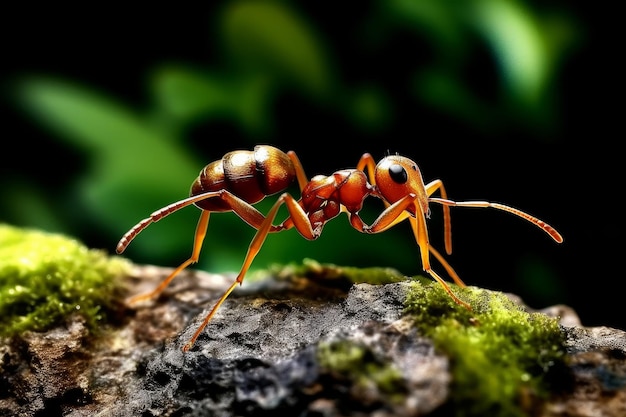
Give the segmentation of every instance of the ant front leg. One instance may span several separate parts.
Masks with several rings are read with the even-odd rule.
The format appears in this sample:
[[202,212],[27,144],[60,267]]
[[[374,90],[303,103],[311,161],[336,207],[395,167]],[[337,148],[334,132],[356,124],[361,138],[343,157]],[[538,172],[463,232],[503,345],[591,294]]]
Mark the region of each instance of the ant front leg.
[[[446,252],[449,256],[452,252],[451,227],[451,220],[450,209],[448,205],[443,205],[444,229],[444,241]],[[447,199],[447,194],[444,186],[441,180],[437,179],[432,181],[425,186],[427,195],[430,196],[439,189],[442,199]]]
[[417,209],[415,217],[410,217],[409,220],[411,225],[422,256],[423,270],[441,284],[444,289],[457,304],[461,305],[471,311],[471,306],[467,303],[459,299],[451,290],[447,284],[430,266],[429,254],[432,250],[435,256],[444,266],[458,285],[465,288],[465,285],[449,265],[429,244],[425,217],[423,212]]
[[[471,306],[457,297],[452,291],[447,283],[431,268],[429,254],[432,253],[442,264],[450,275],[459,286],[465,287],[465,285],[452,268],[434,248],[429,243],[426,221],[425,216],[419,205],[415,194],[409,194],[386,208],[370,226],[363,226],[364,233],[379,233],[408,218],[420,251],[423,269],[427,273],[438,282],[456,303],[470,310]],[[415,213],[414,218],[407,210],[412,206]]]

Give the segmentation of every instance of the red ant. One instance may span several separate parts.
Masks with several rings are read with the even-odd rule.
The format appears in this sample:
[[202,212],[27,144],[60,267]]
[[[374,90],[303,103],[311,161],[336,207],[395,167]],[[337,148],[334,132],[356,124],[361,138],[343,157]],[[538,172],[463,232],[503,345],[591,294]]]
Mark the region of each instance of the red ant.
[[[184,207],[194,204],[202,210],[196,230],[191,257],[181,264],[151,292],[131,298],[132,303],[152,298],[160,294],[181,271],[198,260],[207,229],[210,213],[232,211],[257,231],[251,242],[237,278],[218,300],[182,351],[190,349],[202,331],[237,284],[242,284],[245,275],[269,233],[280,232],[294,227],[306,239],[313,240],[319,237],[326,222],[345,212],[353,228],[363,233],[372,234],[382,232],[408,218],[421,254],[423,270],[440,283],[455,302],[469,309],[469,305],[454,294],[448,285],[430,266],[429,254],[433,255],[443,266],[458,286],[466,286],[442,255],[429,244],[426,222],[429,212],[429,202],[443,205],[445,250],[450,255],[452,250],[451,237],[450,206],[471,207],[489,207],[509,212],[534,224],[551,236],[556,242],[561,243],[564,239],[553,227],[529,214],[505,205],[483,201],[456,202],[449,200],[442,181],[437,179],[425,185],[417,164],[408,158],[397,155],[385,156],[377,165],[370,153],[363,154],[355,169],[340,170],[329,176],[317,175],[309,181],[295,152],[284,152],[272,146],[258,145],[251,151],[240,150],[227,153],[223,158],[204,167],[192,185],[189,197],[159,209],[130,229],[119,241],[116,251],[121,254],[136,236],[149,225]],[[299,201],[284,191],[265,216],[252,206],[265,197],[286,190],[296,179],[302,195]],[[377,197],[384,202],[385,208],[370,226],[365,224],[359,213],[367,196]],[[284,203],[290,215],[279,225],[273,225],[278,210]],[[438,190],[442,198],[431,197]]]

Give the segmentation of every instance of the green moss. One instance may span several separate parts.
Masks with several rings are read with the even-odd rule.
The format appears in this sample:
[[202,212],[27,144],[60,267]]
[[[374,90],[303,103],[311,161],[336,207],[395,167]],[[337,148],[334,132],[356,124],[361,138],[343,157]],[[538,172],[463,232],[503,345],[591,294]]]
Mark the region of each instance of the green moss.
[[106,314],[114,305],[116,298],[116,291],[121,289],[119,278],[130,265],[123,258],[109,257],[102,251],[90,250],[78,242],[65,236],[18,228],[7,225],[0,224],[0,336],[12,336],[27,330],[42,331],[62,322],[69,315],[77,312],[84,316],[88,327],[93,330],[106,319]]
[[564,341],[557,320],[540,313],[528,313],[503,294],[474,288],[459,288],[453,285],[453,291],[470,304],[474,310],[469,311],[453,302],[438,283],[421,278],[412,283],[406,302],[406,313],[413,317],[417,327],[434,341],[436,347],[450,358],[453,383],[451,390],[453,408],[458,411],[456,416],[526,416],[531,405],[528,400],[546,395],[548,387],[549,373],[561,367],[565,358]]
[[[412,318],[421,333],[432,339],[436,348],[450,359],[452,378],[450,405],[457,417],[484,416],[497,417],[504,416],[511,417],[532,415],[532,408],[540,407],[541,400],[549,394],[551,381],[557,380],[566,360],[563,334],[556,319],[540,313],[529,313],[502,293],[474,288],[460,288],[451,284],[453,292],[472,306],[472,311],[456,304],[437,282],[425,277],[414,277],[410,283],[404,313]],[[398,373],[376,360],[367,348],[346,341],[320,346],[318,353],[323,366],[359,384],[376,384],[378,390],[391,397],[394,388],[401,391],[395,395],[403,395]],[[392,268],[358,268],[324,264],[306,258],[302,264],[293,264],[274,268],[274,277],[302,277],[327,283],[334,280],[348,287],[354,283],[387,284],[408,279]]]
[[320,263],[312,259],[307,258],[300,264],[278,265],[273,268],[272,274],[278,277],[285,277],[298,276],[313,280],[323,281],[329,283],[341,281],[345,281],[351,284],[358,283],[367,283],[375,285],[404,281],[408,278],[396,270],[392,268],[373,267],[361,268],[324,263]]
[[317,355],[320,366],[352,383],[358,388],[367,389],[373,385],[381,395],[386,396],[390,402],[400,402],[405,396],[403,389],[404,384],[403,377],[400,371],[377,359],[373,353],[366,347],[348,340],[342,340],[331,342],[323,342],[318,346]]

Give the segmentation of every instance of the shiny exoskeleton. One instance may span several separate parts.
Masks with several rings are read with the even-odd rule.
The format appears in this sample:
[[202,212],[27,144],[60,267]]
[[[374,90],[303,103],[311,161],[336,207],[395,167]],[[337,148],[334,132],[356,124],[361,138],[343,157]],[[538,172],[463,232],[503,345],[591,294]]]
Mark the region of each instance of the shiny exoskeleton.
[[[162,292],[181,271],[191,264],[197,262],[208,225],[210,213],[231,211],[257,230],[251,242],[237,278],[219,299],[183,349],[187,351],[237,284],[241,284],[253,260],[261,248],[268,234],[294,228],[306,239],[313,240],[319,237],[325,224],[342,212],[346,213],[353,228],[363,233],[380,233],[405,220],[411,224],[420,253],[424,271],[441,284],[455,302],[467,308],[471,307],[455,295],[446,282],[430,266],[430,253],[440,262],[457,285],[466,286],[441,254],[429,244],[426,221],[429,211],[429,203],[437,203],[443,206],[445,250],[449,255],[452,251],[451,236],[450,207],[489,207],[509,212],[535,224],[560,244],[563,240],[561,235],[551,226],[529,214],[505,205],[483,201],[456,202],[449,200],[442,181],[437,179],[425,185],[417,164],[408,158],[397,155],[386,156],[377,164],[369,153],[363,154],[355,169],[344,169],[327,176],[319,175],[308,180],[297,156],[292,150],[286,153],[272,146],[258,145],[251,151],[235,151],[227,153],[223,158],[206,166],[191,186],[190,197],[171,204],[156,211],[129,230],[121,239],[117,246],[117,252],[122,253],[134,238],[147,226],[182,208],[193,204],[202,210],[197,227],[191,256],[179,266],[155,289],[149,293],[133,297],[131,303],[153,298]],[[359,215],[365,199],[370,196],[380,198],[386,207],[370,225],[366,224]],[[265,216],[252,205],[267,196],[283,192]],[[287,208],[288,216],[282,223],[275,225],[274,221],[281,205]],[[301,194],[299,200],[284,191],[297,181]],[[441,197],[430,197],[438,191]]]

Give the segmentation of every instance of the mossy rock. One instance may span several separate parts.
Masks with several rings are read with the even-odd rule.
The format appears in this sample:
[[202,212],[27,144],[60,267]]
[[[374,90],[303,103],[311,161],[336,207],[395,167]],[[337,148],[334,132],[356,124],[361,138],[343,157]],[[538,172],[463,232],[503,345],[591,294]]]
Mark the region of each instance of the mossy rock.
[[87,327],[95,331],[100,323],[106,322],[109,313],[115,310],[122,287],[120,277],[130,268],[130,264],[122,258],[108,256],[106,252],[87,248],[77,240],[61,235],[0,224],[0,337],[10,337],[29,331],[44,331],[64,322],[70,315],[78,313],[84,317]]
[[564,368],[566,359],[565,338],[557,318],[538,312],[532,312],[512,300],[503,293],[473,287],[463,288],[453,286],[453,291],[471,306],[471,310],[458,306],[439,284],[424,278],[418,278],[412,285],[406,301],[405,311],[422,333],[431,339],[438,350],[450,357],[453,382],[451,401],[455,406],[457,416],[489,415],[494,417],[503,416],[526,416],[533,405],[528,403],[547,396],[551,389],[551,382],[556,381]]

